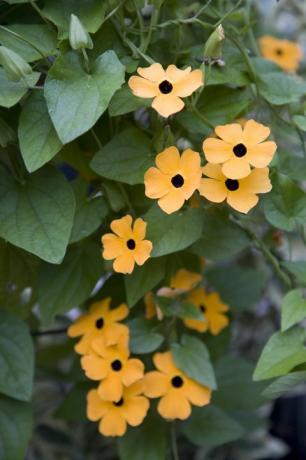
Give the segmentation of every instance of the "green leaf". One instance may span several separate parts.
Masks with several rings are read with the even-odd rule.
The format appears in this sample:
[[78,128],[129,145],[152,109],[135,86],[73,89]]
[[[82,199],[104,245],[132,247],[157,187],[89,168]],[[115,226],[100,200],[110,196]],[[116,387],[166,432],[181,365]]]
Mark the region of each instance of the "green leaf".
[[8,145],[14,142],[16,139],[15,131],[1,118],[0,119],[0,146],[4,148]]
[[297,261],[293,262],[283,262],[282,265],[288,269],[297,279],[297,281],[305,286],[306,284],[306,262],[304,261]]
[[68,37],[70,19],[70,15],[73,13],[79,18],[87,31],[94,34],[101,26],[104,20],[107,3],[99,0],[75,0],[65,0],[63,3],[62,0],[46,0],[44,3],[45,5],[43,9],[43,15],[55,24],[59,29],[59,38],[63,39]]
[[13,106],[18,103],[21,98],[26,94],[29,89],[28,85],[32,86],[36,84],[38,80],[40,75],[38,72],[34,72],[31,74],[26,76],[25,80],[15,81],[9,80],[5,73],[4,69],[0,67],[0,106],[4,107],[9,108]]
[[119,454],[120,460],[144,460],[144,452],[145,454],[145,460],[166,460],[167,446],[168,426],[166,422],[156,415],[151,415],[149,414],[141,425],[136,428],[129,428],[125,436],[118,439]]
[[110,100],[117,89],[119,89],[124,81],[124,66],[121,64],[114,51],[108,51],[96,58],[90,74],[84,70],[82,57],[77,52],[70,52],[63,56],[60,56],[50,70],[45,85],[45,95],[50,115],[60,140],[64,143],[68,143],[87,131],[92,127],[107,108]]
[[294,230],[297,222],[306,223],[306,193],[292,181],[284,176],[279,176],[278,179],[274,185],[272,192],[264,199],[264,210],[267,220],[274,226],[283,230],[288,231]]
[[187,421],[183,423],[182,428],[183,433],[191,443],[199,446],[212,447],[220,446],[240,438],[244,435],[244,431],[241,425],[219,408],[211,405],[201,408],[193,408],[192,415]]
[[32,391],[34,367],[34,354],[32,341],[28,328],[24,322],[17,317],[4,311],[0,311],[0,366],[1,370],[0,377],[0,392],[6,395],[22,401],[29,401],[32,395]]
[[301,321],[306,317],[306,300],[303,296],[303,293],[301,289],[296,289],[287,293],[283,299],[281,307],[281,327],[282,331],[286,331],[288,329],[292,326]]
[[144,173],[153,163],[153,159],[151,151],[151,143],[147,136],[135,128],[130,128],[113,137],[111,141],[96,154],[90,164],[92,169],[98,174],[107,178],[132,185],[144,182]]
[[126,290],[127,302],[130,308],[134,306],[146,293],[152,289],[164,278],[165,272],[165,261],[162,257],[161,259],[149,259],[144,265],[140,267],[136,267],[131,275],[124,277],[125,286]]
[[304,115],[295,115],[294,117],[293,115],[293,120],[297,127],[303,131],[306,131],[306,116]]
[[[5,46],[13,50],[28,62],[42,59],[42,56],[49,56],[55,54],[57,45],[56,34],[49,26],[41,24],[13,24],[5,27],[9,30],[0,29],[0,43]],[[13,33],[18,34],[20,38],[13,34]]]
[[191,251],[197,254],[212,260],[218,260],[231,257],[246,248],[249,244],[249,239],[246,233],[234,222],[230,221],[227,213],[216,211],[209,211],[204,216],[204,227],[202,237],[192,246]]
[[199,339],[186,335],[182,335],[181,344],[175,343],[171,344],[171,349],[173,356],[176,365],[190,377],[200,383],[212,389],[216,389],[217,387],[213,368],[210,360],[209,353],[205,345]]
[[186,248],[199,239],[202,233],[203,221],[202,211],[198,209],[194,209],[189,207],[176,213],[168,215],[161,210],[157,205],[153,205],[147,213],[143,217],[148,224],[148,229],[146,238],[153,242],[153,250],[151,254],[152,257],[157,257],[179,251]]
[[20,117],[18,130],[18,134],[21,152],[26,166],[29,172],[33,172],[49,161],[58,153],[62,146],[62,144],[57,135],[50,118],[42,91],[36,91],[29,97],[23,107]]
[[74,197],[70,186],[61,173],[51,167],[46,167],[28,177],[24,184],[16,183],[12,177],[0,169],[0,235],[11,243],[26,250],[51,263],[58,263],[63,259],[70,236],[73,220],[75,205]]
[[57,313],[67,311],[73,307],[78,305],[88,298],[96,283],[103,273],[103,263],[98,245],[91,243],[87,245],[74,246],[69,249],[61,265],[42,264],[40,268],[38,283],[38,299],[41,313],[44,324],[49,324]]
[[109,107],[109,113],[111,117],[123,115],[134,111],[142,107],[149,107],[151,104],[151,99],[147,99],[141,98],[134,96],[130,88],[126,85],[125,85],[115,93],[110,102]]
[[72,184],[75,193],[76,203],[76,208],[72,230],[70,238],[70,243],[77,242],[95,232],[99,227],[108,213],[108,209],[104,197],[100,196],[96,196],[90,197],[88,193],[89,184],[77,178]]
[[272,335],[262,351],[254,373],[254,380],[262,380],[285,375],[296,366],[302,363],[306,362],[306,350],[304,347],[305,331],[298,327],[289,329],[285,332],[277,332]]
[[154,332],[154,330],[158,324],[154,321],[149,321],[142,318],[136,318],[128,322],[128,326],[130,331],[130,347],[131,353],[139,354],[143,354],[150,353],[158,349],[163,342],[165,338],[161,334]]
[[287,375],[280,377],[274,381],[266,387],[262,394],[265,398],[270,399],[274,399],[278,398],[294,388],[295,387],[300,384],[305,384],[306,378],[306,371],[296,371],[298,372],[293,372]]
[[305,94],[305,85],[296,79],[282,72],[272,71],[274,72],[268,72],[264,74],[261,74],[258,83],[258,88],[262,96],[269,102],[274,105],[281,105],[293,103],[298,102],[301,97]]
[[56,410],[54,416],[57,418],[68,421],[80,421],[84,422],[87,420],[86,411],[86,398],[87,394],[93,386],[91,382],[86,381],[77,383],[66,395],[64,399]]
[[0,396],[0,456],[1,460],[24,460],[26,455],[27,447],[29,441],[32,433],[32,423],[33,425],[31,406],[27,403],[14,401],[14,400]]

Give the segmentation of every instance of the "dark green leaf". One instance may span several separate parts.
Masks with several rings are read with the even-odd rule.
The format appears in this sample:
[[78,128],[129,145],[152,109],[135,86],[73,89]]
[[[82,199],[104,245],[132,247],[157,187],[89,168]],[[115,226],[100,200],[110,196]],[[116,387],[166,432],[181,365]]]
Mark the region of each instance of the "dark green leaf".
[[139,108],[144,106],[148,107],[151,103],[151,99],[137,98],[139,97],[134,96],[130,88],[126,84],[114,94],[109,105],[109,114],[113,117],[123,115],[130,112],[134,111]]
[[130,331],[130,348],[131,352],[137,354],[141,354],[150,353],[154,351],[163,343],[164,339],[163,335],[153,332],[157,325],[155,321],[150,321],[140,318],[136,318],[128,322],[128,326]]
[[0,106],[4,107],[9,108],[13,106],[18,103],[21,98],[26,94],[29,89],[28,85],[32,86],[36,84],[38,80],[40,75],[38,72],[34,72],[31,74],[25,77],[26,81],[22,80],[16,82],[8,79],[3,68],[0,68]]
[[262,394],[265,398],[270,399],[274,399],[278,398],[296,387],[297,385],[302,384],[304,385],[306,381],[306,371],[296,371],[298,372],[293,372],[287,375],[280,377],[274,381],[266,387]]
[[301,289],[295,289],[287,293],[283,299],[281,307],[281,327],[282,331],[286,331],[288,329],[292,326],[301,321],[306,317],[306,300],[303,296],[303,293]]

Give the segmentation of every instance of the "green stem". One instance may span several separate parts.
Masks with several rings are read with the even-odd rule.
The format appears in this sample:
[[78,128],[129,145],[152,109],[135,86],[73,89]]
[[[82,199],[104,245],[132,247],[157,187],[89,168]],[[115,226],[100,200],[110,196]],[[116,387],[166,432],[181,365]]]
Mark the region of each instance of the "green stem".
[[151,40],[153,29],[156,25],[158,22],[159,15],[159,11],[158,9],[154,9],[154,10],[151,17],[150,22],[148,33],[146,38],[142,49],[144,53],[146,53]]
[[197,108],[198,107],[193,106],[192,109],[192,110],[201,120],[204,123],[211,128],[213,129],[216,127],[202,114],[201,113]]
[[127,193],[124,187],[121,183],[118,183],[121,193],[124,199],[131,214],[135,219],[136,215],[136,214],[131,202]]
[[82,52],[84,60],[84,62],[87,73],[90,73],[90,62],[88,56],[88,55],[85,48],[82,48]]
[[179,460],[179,455],[177,443],[176,430],[175,423],[174,420],[171,424],[171,429],[170,427],[171,433],[171,444],[172,450],[173,460]]
[[34,1],[30,1],[30,3],[33,8],[38,14],[47,25],[50,26],[50,24],[48,20],[44,17],[43,13]]
[[144,27],[144,23],[143,18],[139,9],[137,6],[136,2],[137,1],[133,0],[133,2],[137,16],[138,21],[140,29],[140,44],[139,48],[144,51],[145,36]]
[[214,28],[218,27],[222,22],[238,8],[241,4],[243,0],[238,0],[238,1],[227,13],[223,15],[217,23],[215,23]]
[[94,138],[99,148],[100,151],[103,147],[103,146],[100,140],[95,132],[93,128],[91,130],[92,135]]

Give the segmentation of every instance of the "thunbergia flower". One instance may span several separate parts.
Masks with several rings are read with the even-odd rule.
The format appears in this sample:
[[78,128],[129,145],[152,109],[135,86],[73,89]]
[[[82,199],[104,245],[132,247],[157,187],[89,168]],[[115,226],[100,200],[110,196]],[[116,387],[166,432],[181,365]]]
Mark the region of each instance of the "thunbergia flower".
[[108,401],[118,401],[122,396],[124,386],[129,386],[142,378],[144,374],[144,365],[139,359],[129,358],[130,354],[125,337],[121,337],[116,345],[110,346],[106,346],[103,338],[96,339],[92,344],[92,352],[82,357],[81,361],[81,365],[87,377],[93,380],[101,380],[97,390],[101,398]]
[[145,191],[146,196],[152,199],[158,199],[158,204],[162,210],[168,214],[172,213],[178,210],[183,206],[184,202],[190,198],[199,185],[202,173],[200,165],[201,161],[199,153],[189,149],[185,150],[181,156],[177,148],[172,146],[157,155],[155,161],[157,167],[152,167],[147,170],[144,177]]
[[195,91],[203,85],[203,72],[199,69],[192,71],[190,66],[183,70],[179,69],[174,65],[169,65],[165,71],[160,63],[155,63],[145,69],[140,67],[136,70],[140,76],[131,76],[128,83],[134,95],[143,98],[154,98],[152,102],[152,106],[162,117],[167,117],[182,110],[185,105],[181,98],[189,96]]
[[144,385],[143,381],[139,381],[123,389],[122,397],[117,401],[113,402],[103,400],[96,389],[90,390],[87,396],[87,416],[90,421],[100,421],[99,426],[99,430],[102,435],[114,437],[117,436],[122,436],[126,433],[127,425],[133,426],[137,426],[141,424],[146,416],[150,404],[148,399],[143,394]]
[[118,323],[127,317],[129,311],[126,304],[122,304],[116,308],[110,309],[111,298],[108,297],[91,305],[88,313],[86,313],[76,320],[68,329],[68,337],[77,337],[82,336],[78,343],[75,346],[75,351],[80,354],[87,354],[90,350],[92,342],[99,337],[103,337],[107,345],[114,345],[123,334],[128,340],[129,334],[128,326]]
[[259,43],[262,56],[267,59],[275,63],[284,70],[288,72],[294,72],[298,70],[301,61],[303,57],[302,49],[300,45],[294,42],[288,40],[282,39],[278,39],[274,37],[270,36],[264,36],[259,39]]
[[248,120],[243,127],[238,123],[229,124],[215,127],[215,133],[220,138],[208,138],[203,141],[203,149],[207,162],[215,164],[222,164],[222,172],[227,178],[234,179],[240,179],[249,175],[251,171],[251,166],[258,168],[264,168],[271,162],[277,148],[276,142],[270,141],[265,141],[270,134],[270,129],[254,120]]
[[197,307],[203,315],[203,318],[198,320],[194,319],[185,319],[184,323],[186,326],[199,332],[204,332],[209,330],[213,335],[218,335],[229,323],[229,319],[225,314],[229,309],[228,305],[222,302],[218,293],[216,292],[207,293],[203,287],[199,287],[199,288],[192,290],[188,295],[186,300]]
[[115,233],[109,233],[102,236],[102,242],[104,249],[102,254],[104,259],[109,260],[115,259],[113,265],[114,271],[121,273],[129,274],[133,271],[135,264],[139,265],[143,265],[150,256],[153,246],[151,241],[143,239],[145,238],[147,224],[143,219],[139,218],[136,219],[132,228],[132,218],[129,214],[120,219],[114,220],[110,223],[111,230]]
[[249,175],[242,179],[228,179],[222,172],[221,165],[218,165],[209,163],[203,167],[203,172],[208,178],[201,178],[201,183],[199,189],[200,194],[207,199],[215,203],[220,203],[226,200],[229,205],[234,209],[238,211],[246,214],[257,204],[259,199],[257,194],[270,192],[269,191],[273,188],[269,179],[269,169],[267,168],[253,169]]
[[160,415],[164,418],[170,420],[179,419],[183,420],[188,418],[191,413],[191,405],[202,407],[210,403],[211,395],[211,390],[187,376],[184,372],[177,368],[174,363],[171,352],[156,353],[153,358],[153,362],[158,370],[149,372],[144,376],[145,388],[144,394],[150,398],[161,398],[158,404],[157,409]]
[[200,273],[192,272],[183,268],[177,271],[171,278],[169,285],[169,287],[164,287],[160,288],[157,292],[158,295],[166,297],[176,297],[189,291],[195,287],[202,279],[202,275]]

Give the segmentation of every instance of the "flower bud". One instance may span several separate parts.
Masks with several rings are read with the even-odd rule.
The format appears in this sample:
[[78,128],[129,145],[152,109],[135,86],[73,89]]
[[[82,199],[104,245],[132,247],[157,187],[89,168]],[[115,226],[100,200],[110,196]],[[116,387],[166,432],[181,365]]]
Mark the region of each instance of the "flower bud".
[[10,49],[4,46],[0,46],[0,63],[3,67],[9,79],[14,81],[18,81],[22,78],[31,73],[32,73],[32,68],[21,56]]
[[225,36],[224,34],[224,30],[221,24],[220,24],[209,37],[205,45],[204,50],[204,57],[207,58],[218,58],[222,56],[222,46]]
[[90,36],[77,16],[71,13],[70,19],[69,36],[69,40],[71,47],[75,50],[83,49],[86,48],[91,49],[93,48],[93,44],[92,40]]

